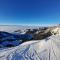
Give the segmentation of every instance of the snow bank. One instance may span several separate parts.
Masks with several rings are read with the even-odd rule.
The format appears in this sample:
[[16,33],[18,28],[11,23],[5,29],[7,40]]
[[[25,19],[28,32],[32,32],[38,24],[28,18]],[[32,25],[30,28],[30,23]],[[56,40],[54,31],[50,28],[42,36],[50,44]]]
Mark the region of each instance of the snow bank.
[[60,36],[56,35],[57,36],[52,36],[46,39],[39,41],[34,41],[26,42],[16,47],[11,48],[3,49],[0,50],[0,60],[60,60]]

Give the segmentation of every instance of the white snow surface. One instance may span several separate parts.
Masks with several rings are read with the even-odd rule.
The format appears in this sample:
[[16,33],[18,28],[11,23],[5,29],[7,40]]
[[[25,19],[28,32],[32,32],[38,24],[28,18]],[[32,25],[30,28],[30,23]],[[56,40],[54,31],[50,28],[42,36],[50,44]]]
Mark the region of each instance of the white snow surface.
[[54,33],[56,35],[60,35],[60,27],[55,27],[57,28],[53,28],[51,31],[51,32],[54,36]]
[[37,41],[39,40],[35,41],[32,41],[26,42],[16,47],[9,48],[1,49],[0,50],[0,60],[60,60],[60,36],[58,35],[54,36],[50,36],[49,38],[43,40]]

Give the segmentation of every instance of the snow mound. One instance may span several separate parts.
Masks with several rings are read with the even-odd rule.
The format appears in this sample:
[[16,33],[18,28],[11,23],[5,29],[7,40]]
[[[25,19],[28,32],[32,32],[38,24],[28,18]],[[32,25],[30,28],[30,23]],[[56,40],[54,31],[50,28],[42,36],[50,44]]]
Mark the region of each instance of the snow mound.
[[43,40],[37,41],[39,40],[35,41],[32,41],[26,42],[16,47],[8,48],[4,49],[0,49],[0,60],[60,60],[60,36],[58,35],[54,36],[52,36]]

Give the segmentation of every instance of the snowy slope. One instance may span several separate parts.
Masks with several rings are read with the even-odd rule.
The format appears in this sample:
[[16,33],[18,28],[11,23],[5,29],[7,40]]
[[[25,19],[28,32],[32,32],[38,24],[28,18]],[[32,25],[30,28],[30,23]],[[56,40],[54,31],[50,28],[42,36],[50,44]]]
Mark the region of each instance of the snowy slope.
[[60,60],[60,36],[56,35],[57,36],[52,36],[46,39],[39,41],[34,41],[26,42],[16,47],[8,48],[4,49],[0,49],[0,60]]

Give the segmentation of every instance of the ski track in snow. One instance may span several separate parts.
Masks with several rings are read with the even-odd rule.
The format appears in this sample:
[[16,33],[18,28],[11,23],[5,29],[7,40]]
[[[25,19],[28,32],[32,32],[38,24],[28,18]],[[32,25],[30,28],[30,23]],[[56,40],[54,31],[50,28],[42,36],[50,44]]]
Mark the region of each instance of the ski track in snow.
[[40,41],[32,41],[26,42],[16,47],[9,48],[3,49],[0,50],[0,60],[60,60],[60,42],[59,44],[60,40],[60,36],[53,36],[49,37],[46,41],[45,39]]

